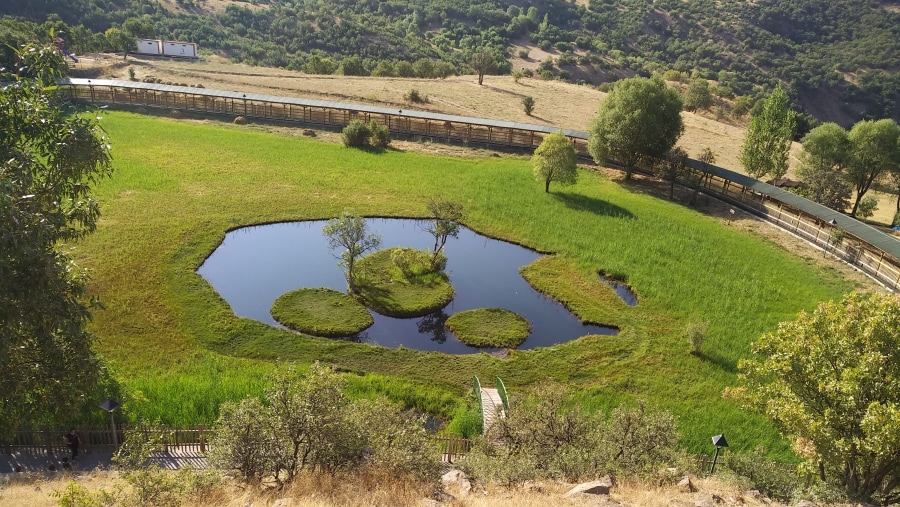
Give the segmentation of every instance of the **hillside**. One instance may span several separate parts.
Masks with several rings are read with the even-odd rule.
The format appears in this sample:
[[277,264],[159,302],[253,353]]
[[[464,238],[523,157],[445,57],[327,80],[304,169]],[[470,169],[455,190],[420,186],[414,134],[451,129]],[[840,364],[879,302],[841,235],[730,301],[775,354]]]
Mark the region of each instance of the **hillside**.
[[71,48],[78,52],[126,49],[128,37],[154,37],[196,42],[206,51],[245,63],[327,74],[434,77],[469,72],[468,61],[475,50],[488,49],[496,55],[500,75],[522,68],[537,69],[544,78],[599,85],[627,76],[672,70],[715,81],[720,97],[746,96],[756,98],[778,81],[788,86],[798,107],[818,118],[848,125],[862,118],[900,117],[900,5],[896,0],[827,2],[823,0],[699,1],[604,0],[566,1],[433,0],[429,1],[257,0],[246,2],[223,0],[24,0],[0,5],[0,13],[39,23],[52,19],[45,27],[31,26],[36,34],[51,27],[66,33]]

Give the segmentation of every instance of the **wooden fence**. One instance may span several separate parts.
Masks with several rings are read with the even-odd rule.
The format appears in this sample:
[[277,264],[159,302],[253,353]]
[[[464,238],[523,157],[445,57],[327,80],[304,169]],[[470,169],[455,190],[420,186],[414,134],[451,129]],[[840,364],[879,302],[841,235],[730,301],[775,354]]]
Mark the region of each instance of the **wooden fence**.
[[434,438],[440,447],[442,461],[446,463],[454,463],[454,460],[464,456],[470,452],[472,444],[471,440],[452,435],[445,435]]
[[[62,83],[62,88],[72,99],[110,105],[135,106],[217,115],[240,116],[268,121],[280,121],[331,127],[343,127],[353,120],[372,121],[385,126],[395,134],[443,139],[452,142],[471,143],[513,148],[535,149],[540,145],[545,135],[561,129],[541,126],[433,113],[345,103],[320,101],[212,90],[183,86],[157,85],[124,81],[114,81],[73,79]],[[587,137],[567,134],[579,153],[588,157]]]
[[791,206],[772,197],[715,174],[710,174],[701,183],[701,191],[736,205],[821,248],[824,255],[833,255],[862,271],[893,291],[900,291],[900,260],[835,224]]
[[[131,426],[123,425],[116,428],[116,442],[123,443],[126,433],[136,431],[156,438],[160,443],[159,451],[166,452],[177,449],[183,452],[205,453],[208,449],[208,442],[213,432],[202,424],[183,428],[166,426]],[[35,430],[20,430],[9,440],[0,441],[0,451],[6,454],[19,453],[50,456],[69,452],[63,436],[68,433],[69,429],[53,428],[43,428]],[[113,437],[110,427],[101,428],[82,426],[75,429],[80,438],[80,451],[85,452],[110,452],[114,450]]]

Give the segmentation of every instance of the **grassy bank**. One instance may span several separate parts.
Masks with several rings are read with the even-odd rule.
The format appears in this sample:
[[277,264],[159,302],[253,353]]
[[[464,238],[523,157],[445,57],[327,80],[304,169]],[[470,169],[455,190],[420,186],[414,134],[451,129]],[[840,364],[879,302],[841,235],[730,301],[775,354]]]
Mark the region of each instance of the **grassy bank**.
[[[604,410],[622,401],[643,398],[679,414],[687,446],[706,451],[709,436],[723,431],[740,436],[731,446],[752,448],[761,443],[784,453],[786,448],[763,418],[746,414],[720,395],[723,385],[734,383],[736,361],[749,353],[749,343],[778,322],[851,289],[848,283],[754,236],[745,235],[700,212],[625,189],[600,175],[583,171],[577,185],[545,195],[526,158],[457,159],[391,151],[375,154],[306,139],[268,134],[246,127],[179,122],[114,112],[102,120],[111,138],[116,174],[97,188],[105,211],[97,232],[76,247],[77,258],[92,271],[91,288],[100,295],[108,309],[97,313],[91,327],[100,338],[99,347],[129,386],[143,395],[141,412],[165,405],[167,399],[182,397],[189,406],[195,383],[202,386],[197,417],[211,417],[216,401],[258,391],[258,380],[274,360],[324,361],[355,373],[355,389],[361,394],[383,392],[420,408],[448,415],[456,397],[470,388],[472,376],[501,376],[512,391],[550,377],[579,387],[584,406]],[[301,336],[255,321],[237,317],[195,270],[232,228],[258,223],[336,217],[345,207],[365,216],[422,217],[427,199],[438,193],[465,205],[468,225],[481,233],[557,254],[541,259],[524,272],[535,288],[558,297],[584,320],[619,327],[619,336],[589,336],[566,344],[530,351],[513,351],[506,361],[483,354],[452,356]],[[639,307],[628,307],[596,277],[599,270],[624,274],[641,299]],[[703,355],[691,355],[682,331],[693,315],[710,323]],[[165,422],[169,412],[157,410]]]

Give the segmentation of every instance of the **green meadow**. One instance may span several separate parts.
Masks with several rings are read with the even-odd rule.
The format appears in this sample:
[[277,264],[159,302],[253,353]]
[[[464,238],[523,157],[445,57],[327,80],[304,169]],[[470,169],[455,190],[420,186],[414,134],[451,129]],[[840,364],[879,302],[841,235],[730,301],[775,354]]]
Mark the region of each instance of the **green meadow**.
[[[307,365],[320,360],[346,372],[355,396],[384,394],[417,409],[449,418],[471,388],[472,377],[502,377],[512,396],[543,380],[552,379],[572,386],[585,409],[607,411],[620,403],[643,399],[678,414],[683,443],[692,451],[709,451],[709,436],[725,431],[733,448],[766,446],[774,456],[787,457],[789,449],[763,417],[745,412],[720,392],[736,382],[736,362],[749,354],[752,340],[821,300],[836,298],[853,288],[848,282],[778,248],[764,238],[741,233],[699,211],[626,189],[598,174],[582,169],[576,186],[552,186],[549,195],[533,177],[529,159],[518,156],[451,158],[396,151],[372,153],[310,139],[273,134],[251,127],[170,120],[109,111],[101,123],[109,134],[116,173],[95,189],[104,211],[97,231],[74,247],[77,261],[91,271],[91,290],[101,297],[106,309],[96,312],[90,329],[98,336],[97,346],[128,391],[125,407],[130,417],[179,424],[214,422],[219,403],[261,392],[266,374],[281,360]],[[521,271],[537,289],[563,302],[583,320],[620,328],[618,336],[588,336],[549,348],[512,352],[505,361],[485,354],[454,356],[302,336],[237,316],[195,271],[231,229],[255,224],[334,217],[347,208],[362,216],[425,217],[427,199],[438,193],[465,204],[467,226],[480,233],[524,245],[549,254]],[[597,278],[598,270],[624,276],[640,297],[638,307],[628,307]],[[692,317],[708,321],[709,329],[701,354],[692,354],[684,329]]]

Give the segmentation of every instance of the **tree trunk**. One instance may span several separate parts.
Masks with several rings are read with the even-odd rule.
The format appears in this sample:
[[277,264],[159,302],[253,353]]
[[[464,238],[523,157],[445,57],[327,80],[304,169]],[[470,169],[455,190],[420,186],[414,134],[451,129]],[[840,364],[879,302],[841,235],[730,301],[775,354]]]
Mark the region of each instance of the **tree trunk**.
[[549,193],[550,178],[549,180],[549,178],[545,180],[545,193]]
[[482,71],[478,71],[478,84],[481,85],[483,84],[483,80],[484,74]]

